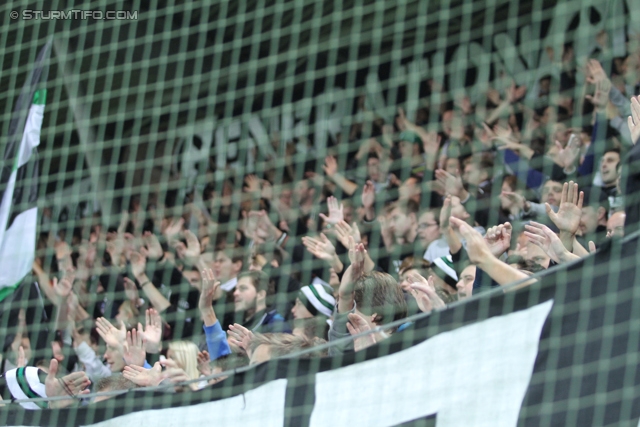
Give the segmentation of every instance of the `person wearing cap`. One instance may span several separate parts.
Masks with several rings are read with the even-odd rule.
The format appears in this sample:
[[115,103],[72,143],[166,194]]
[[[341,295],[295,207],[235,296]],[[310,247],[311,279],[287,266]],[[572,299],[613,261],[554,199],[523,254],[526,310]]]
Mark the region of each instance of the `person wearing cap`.
[[452,257],[450,255],[445,257],[436,258],[431,265],[431,269],[433,272],[434,281],[436,289],[442,290],[444,294],[450,297],[451,301],[444,301],[447,302],[455,301],[457,298],[457,290],[458,276],[454,268]]
[[298,293],[295,304],[291,310],[294,320],[294,324],[293,335],[305,335],[310,338],[316,337],[326,339],[328,338],[328,329],[336,301],[333,295],[333,290],[329,285],[317,281],[307,286],[302,287]]
[[88,388],[92,383],[84,372],[75,372],[57,379],[58,363],[57,359],[51,359],[48,373],[41,369],[31,366],[21,367],[7,371],[0,378],[0,398],[13,400],[20,400],[53,397],[69,396],[69,399],[49,401],[19,402],[22,407],[29,410],[37,410],[49,408],[62,408],[70,405],[83,395],[91,392]]

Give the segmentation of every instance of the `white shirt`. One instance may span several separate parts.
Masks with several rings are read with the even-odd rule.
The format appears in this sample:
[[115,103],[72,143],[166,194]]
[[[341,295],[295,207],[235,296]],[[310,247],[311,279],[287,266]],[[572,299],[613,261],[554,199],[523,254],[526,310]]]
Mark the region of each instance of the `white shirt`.
[[233,278],[221,285],[221,288],[227,292],[228,292],[232,291],[235,287],[238,281],[237,277],[235,278]]

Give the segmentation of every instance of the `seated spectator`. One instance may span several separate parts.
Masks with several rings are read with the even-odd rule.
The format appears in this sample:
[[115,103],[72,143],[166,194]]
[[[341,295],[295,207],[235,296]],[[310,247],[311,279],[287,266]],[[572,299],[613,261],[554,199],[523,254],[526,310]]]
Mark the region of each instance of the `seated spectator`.
[[291,310],[294,319],[293,324],[293,335],[303,335],[309,338],[317,337],[324,339],[328,338],[328,330],[330,321],[336,301],[333,295],[333,288],[319,283],[312,283],[312,284],[301,288],[296,299],[296,303]]
[[[123,374],[118,373],[104,378],[100,379],[97,383],[94,391],[98,393],[114,391],[125,390],[129,390],[137,387],[135,383],[128,379],[123,376]],[[116,396],[115,394],[113,395],[107,395],[97,396],[93,399],[92,403],[98,403]]]
[[240,316],[242,325],[255,332],[271,332],[276,331],[287,332],[291,331],[283,316],[279,314],[274,310],[267,310],[266,300],[274,295],[271,288],[269,278],[265,273],[256,271],[249,272],[241,273],[238,277],[238,283],[233,293],[235,308],[235,317]]
[[581,245],[586,246],[583,242],[594,241],[597,245],[603,242],[606,237],[606,230],[609,207],[609,201],[606,193],[597,187],[592,187],[584,190],[584,199],[582,207],[582,214],[580,220],[579,227],[577,235],[581,237]]
[[[350,335],[347,327],[348,315],[357,313],[365,318],[366,322],[371,326],[376,325],[382,325],[406,317],[407,307],[401,290],[396,280],[388,274],[374,271],[365,272],[365,250],[363,244],[357,244],[351,239],[349,254],[351,264],[344,273],[340,285],[337,308],[334,312],[334,319],[329,332],[329,340],[333,341]],[[353,350],[353,343],[348,343],[330,348],[330,354],[334,355]]]
[[[167,353],[167,358],[175,362],[175,366],[185,371],[187,377],[191,380],[199,378],[200,374],[198,370],[198,348],[194,343],[186,341],[174,341],[169,344],[169,347]],[[194,390],[198,390],[207,384],[190,383],[189,386]]]
[[476,266],[472,265],[467,265],[462,271],[459,275],[459,280],[456,285],[457,293],[458,300],[461,300],[471,298],[473,291],[473,285],[475,280],[476,272]]
[[426,249],[423,256],[424,259],[431,262],[435,259],[449,254],[449,247],[447,242],[441,231],[439,222],[440,210],[438,209],[429,209],[421,214],[418,220],[417,233],[418,241],[422,247]]
[[607,238],[617,238],[624,237],[624,227],[626,215],[624,211],[618,211],[613,213],[612,213],[607,222]]
[[[316,337],[312,339],[302,336],[280,333],[266,333],[264,334],[255,334],[251,340],[250,351],[250,364],[252,365],[261,363],[270,360],[300,352],[304,350],[311,349],[327,342]],[[299,356],[301,358],[307,358],[322,357],[327,355],[326,349],[321,351],[315,351],[306,353]]]

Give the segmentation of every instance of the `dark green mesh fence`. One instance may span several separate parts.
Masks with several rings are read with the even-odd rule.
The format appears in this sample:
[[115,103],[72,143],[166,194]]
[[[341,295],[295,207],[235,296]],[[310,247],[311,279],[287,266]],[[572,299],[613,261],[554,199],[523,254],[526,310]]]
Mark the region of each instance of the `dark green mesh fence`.
[[[2,6],[0,101],[2,169],[0,176],[0,323],[3,410],[0,419],[6,425],[176,424],[265,425],[636,425],[639,419],[637,241],[638,207],[634,145],[640,135],[640,106],[628,101],[640,92],[640,9],[636,1],[459,1],[174,2],[97,1],[90,4],[10,2]],[[366,274],[358,270],[359,242],[367,249]],[[52,357],[57,360],[57,375],[47,375]]]

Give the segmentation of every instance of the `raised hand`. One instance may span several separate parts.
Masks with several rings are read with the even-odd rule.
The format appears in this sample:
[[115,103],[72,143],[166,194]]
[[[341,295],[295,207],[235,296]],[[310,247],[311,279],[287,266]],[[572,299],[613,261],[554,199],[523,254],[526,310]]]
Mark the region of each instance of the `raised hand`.
[[578,191],[578,184],[572,181],[568,183],[564,183],[558,213],[554,212],[549,204],[545,202],[546,211],[548,215],[561,232],[566,232],[572,236],[575,235],[579,227],[582,211],[581,211],[583,202],[584,194]]
[[484,238],[492,254],[497,258],[499,257],[510,248],[511,243],[512,227],[510,223],[506,221],[506,223],[489,228]]
[[138,323],[138,335],[142,336],[143,340],[146,345],[146,353],[156,354],[160,352],[162,348],[162,331],[163,329],[161,316],[155,309],[151,308],[146,310],[145,317],[145,325],[144,330],[140,323]]
[[525,95],[527,90],[527,87],[523,85],[523,86],[516,87],[515,83],[513,83],[511,87],[507,89],[507,100],[511,103],[515,103]]
[[195,265],[201,253],[201,246],[199,241],[197,237],[194,233],[189,230],[183,230],[183,236],[187,242],[186,247],[182,254],[182,256],[185,262],[191,265]]
[[151,369],[142,368],[142,366],[132,365],[125,366],[122,374],[127,379],[139,386],[144,387],[157,386],[162,380],[162,366],[157,361]]
[[18,368],[27,366],[27,362],[23,346],[20,346],[18,352],[17,364],[16,365]]
[[258,179],[255,175],[251,174],[245,177],[244,181],[247,186],[247,191],[248,193],[259,194],[261,190],[260,179]]
[[64,273],[59,281],[54,276],[53,281],[53,288],[58,299],[59,304],[68,298],[72,291],[74,277],[74,273]]
[[587,73],[586,77],[586,81],[591,84],[595,84],[599,81],[607,79],[607,75],[599,61],[595,59],[590,59],[586,65]]
[[558,236],[550,229],[545,225],[533,221],[524,227],[526,228],[525,234],[530,242],[541,248],[551,259],[557,263],[567,262],[579,258],[578,256],[573,254],[567,250]]
[[325,216],[322,212],[318,215],[328,224],[334,225],[339,222],[344,220],[343,207],[342,203],[338,204],[338,200],[335,197],[331,196],[327,199],[327,203],[329,212],[329,216]]
[[[376,198],[375,187],[372,181],[368,180],[365,184],[363,188],[361,199],[363,207],[367,210],[373,210]],[[374,218],[370,218],[371,220]]]
[[628,125],[631,135],[632,142],[635,144],[640,140],[640,96],[631,98],[631,116],[628,117]]
[[612,83],[609,79],[605,77],[604,79],[599,79],[596,83],[596,88],[595,92],[593,96],[589,95],[585,95],[585,98],[593,104],[596,109],[601,110],[605,109],[609,103],[609,95],[612,87]]
[[123,322],[119,322],[121,323],[120,329],[115,328],[107,319],[101,317],[96,320],[96,327],[98,334],[102,337],[106,344],[114,348],[121,348],[125,342],[126,338],[126,328]]
[[181,217],[173,221],[164,229],[163,234],[167,237],[167,241],[171,242],[177,239],[177,235],[183,230],[184,224],[184,218]]
[[466,240],[468,257],[470,261],[475,265],[480,265],[494,257],[489,247],[481,234],[465,222],[454,217],[450,219],[451,226],[460,236],[462,239]]
[[348,254],[352,269],[352,275],[354,279],[359,278],[365,271],[365,262],[366,250],[363,244],[361,243],[356,244],[353,237],[349,237],[349,244],[348,248],[349,250]]
[[123,357],[127,365],[132,365],[143,366],[145,361],[146,350],[142,335],[137,333],[136,329],[133,329],[126,334],[126,340],[123,346]]
[[[349,313],[348,316],[349,321],[346,325],[349,332],[352,336],[358,335],[358,334],[372,330],[371,326],[364,317],[357,313]],[[357,352],[365,349],[377,343],[377,334],[371,333],[367,334],[354,339],[354,350]]]
[[509,201],[513,203],[518,209],[523,210],[525,207],[527,203],[525,197],[518,193],[514,192],[501,191],[501,195],[506,197]]
[[58,369],[58,360],[52,359],[49,366],[49,371],[45,380],[45,392],[47,397],[53,397],[70,396],[70,399],[50,401],[48,406],[53,409],[63,408],[70,405],[74,402],[74,398],[80,395],[90,394],[89,387],[91,383],[85,372],[75,372],[57,379]]
[[211,268],[205,268],[201,273],[202,281],[201,288],[201,292],[199,306],[201,310],[207,310],[212,307],[212,302],[219,297],[218,293],[219,293],[221,283],[215,277]]
[[334,176],[338,171],[338,164],[336,158],[332,156],[327,156],[325,159],[325,163],[323,167],[323,169],[326,175],[330,177]]
[[412,291],[412,296],[416,299],[419,309],[423,312],[427,313],[432,311],[446,308],[446,304],[444,302],[437,294],[435,290],[434,278],[431,275],[428,280],[416,273],[411,273],[406,277],[409,280]]
[[303,244],[308,251],[317,258],[327,261],[333,260],[336,255],[335,247],[327,237],[322,232],[320,235],[320,239],[309,237],[303,237],[302,240]]
[[463,183],[460,177],[457,177],[444,170],[438,169],[435,173],[436,178],[440,185],[444,187],[447,195],[461,197],[464,191]]
[[444,230],[448,228],[450,224],[451,213],[452,209],[451,204],[451,196],[448,196],[444,199],[443,206],[440,211],[439,222],[441,230]]
[[145,275],[146,267],[146,258],[141,254],[137,252],[132,252],[130,257],[132,274],[133,274],[135,278]]
[[207,350],[199,352],[197,357],[198,365],[198,370],[202,375],[207,376],[211,375],[212,373],[210,365],[210,356]]
[[234,324],[229,326],[229,329],[227,333],[227,340],[233,352],[240,353],[244,352],[250,359],[251,355],[251,342],[253,338],[253,332],[239,324]]
[[361,243],[361,234],[356,222],[354,222],[351,227],[346,221],[342,221],[337,223],[333,230],[335,235],[345,248],[348,248],[349,244],[349,236],[354,238],[355,243]]
[[125,294],[128,300],[137,306],[139,299],[139,293],[135,282],[127,277],[123,278],[124,283],[123,283],[125,290]]
[[563,148],[560,142],[556,140],[555,144],[558,150],[557,158],[563,168],[567,169],[571,169],[575,167],[577,161],[580,156],[581,146],[581,142],[579,136],[575,134],[571,134],[567,145]]

